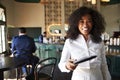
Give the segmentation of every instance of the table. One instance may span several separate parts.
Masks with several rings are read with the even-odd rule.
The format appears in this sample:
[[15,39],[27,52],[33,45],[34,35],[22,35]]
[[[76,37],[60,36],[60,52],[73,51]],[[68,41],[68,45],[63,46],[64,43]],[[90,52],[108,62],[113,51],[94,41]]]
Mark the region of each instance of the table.
[[6,57],[0,57],[1,61],[0,59],[1,63],[0,61],[0,80],[4,80],[4,71],[10,70],[15,68],[20,67],[25,64],[25,60],[21,58],[9,57],[10,56]]

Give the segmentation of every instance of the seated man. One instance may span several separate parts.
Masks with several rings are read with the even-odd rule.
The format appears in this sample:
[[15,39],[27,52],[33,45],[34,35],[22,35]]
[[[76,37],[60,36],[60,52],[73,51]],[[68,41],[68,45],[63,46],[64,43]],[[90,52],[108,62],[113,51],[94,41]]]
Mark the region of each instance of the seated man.
[[19,28],[18,32],[19,30],[19,35],[14,37],[13,36],[11,48],[12,48],[12,53],[16,53],[13,55],[16,57],[20,57],[24,59],[26,63],[26,65],[25,65],[22,67],[23,75],[26,76],[27,74],[27,70],[26,66],[28,64],[31,64],[32,66],[31,74],[32,73],[34,72],[34,68],[37,63],[39,60],[40,59],[34,56],[33,56],[32,52],[33,54],[36,50],[36,48],[35,43],[33,38],[29,37],[26,33],[26,29],[24,28]]

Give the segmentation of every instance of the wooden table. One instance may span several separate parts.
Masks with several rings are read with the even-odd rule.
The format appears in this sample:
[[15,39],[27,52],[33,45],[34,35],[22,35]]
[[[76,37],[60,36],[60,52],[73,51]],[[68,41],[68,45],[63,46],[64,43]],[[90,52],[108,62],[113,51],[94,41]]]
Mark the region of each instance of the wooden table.
[[20,67],[25,64],[25,60],[21,58],[9,57],[0,57],[1,61],[0,62],[0,80],[4,80],[4,71],[10,70],[16,68]]

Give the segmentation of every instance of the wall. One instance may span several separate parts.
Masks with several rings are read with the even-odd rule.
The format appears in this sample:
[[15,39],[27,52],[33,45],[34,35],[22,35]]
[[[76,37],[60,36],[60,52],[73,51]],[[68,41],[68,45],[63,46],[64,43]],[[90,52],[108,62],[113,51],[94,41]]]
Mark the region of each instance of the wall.
[[24,3],[16,2],[13,0],[2,0],[2,4],[6,7],[7,15],[7,23],[8,27],[22,27],[20,26],[25,27],[42,27],[42,31],[44,31],[45,26],[44,23],[45,25],[44,16],[44,5],[39,3]]
[[120,19],[120,4],[115,5],[117,4],[113,5],[107,5],[101,6],[101,12],[105,18],[106,22],[106,32],[110,34],[111,37],[113,35],[113,31],[120,31],[119,26],[120,22],[118,25],[117,20]]
[[19,27],[20,26],[36,27],[41,26],[39,27],[44,27],[44,6],[39,3],[32,3],[34,4],[30,3],[23,3],[15,2],[15,6],[14,4],[15,8],[15,12],[14,10],[15,16],[14,18],[15,26]]

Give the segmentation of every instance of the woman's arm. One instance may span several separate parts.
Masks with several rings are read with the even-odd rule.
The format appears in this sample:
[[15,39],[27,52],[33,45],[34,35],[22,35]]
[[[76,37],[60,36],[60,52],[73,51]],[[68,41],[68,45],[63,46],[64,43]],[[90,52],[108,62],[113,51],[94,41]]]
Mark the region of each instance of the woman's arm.
[[62,73],[63,72],[69,72],[71,71],[67,69],[66,64],[70,58],[70,55],[71,57],[69,50],[70,48],[69,47],[70,45],[69,42],[68,38],[65,42],[62,53],[61,57],[60,62],[58,65],[58,66]]

